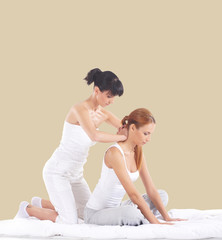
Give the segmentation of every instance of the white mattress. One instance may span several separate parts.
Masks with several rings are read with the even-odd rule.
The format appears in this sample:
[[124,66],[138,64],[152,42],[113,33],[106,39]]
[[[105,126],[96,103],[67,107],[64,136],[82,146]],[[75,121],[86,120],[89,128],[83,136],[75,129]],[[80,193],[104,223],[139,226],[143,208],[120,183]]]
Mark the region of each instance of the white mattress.
[[41,221],[35,218],[2,220],[0,222],[0,237],[8,236],[19,237],[52,237],[57,236],[79,238],[91,238],[102,239],[106,238],[113,239],[153,239],[157,238],[178,239],[193,239],[216,238],[222,238],[222,209],[214,210],[179,209],[173,209],[168,212],[171,217],[185,218],[189,221],[177,222],[173,225],[166,225],[148,224],[137,226],[100,226],[81,223],[82,224],[69,225],[54,223],[47,220]]

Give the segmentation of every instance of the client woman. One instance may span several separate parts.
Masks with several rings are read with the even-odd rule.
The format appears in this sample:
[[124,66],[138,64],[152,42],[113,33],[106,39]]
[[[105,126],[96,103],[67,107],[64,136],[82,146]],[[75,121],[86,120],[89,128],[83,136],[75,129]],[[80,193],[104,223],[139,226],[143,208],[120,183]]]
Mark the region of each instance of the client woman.
[[[173,224],[166,222],[160,222],[156,216],[160,213],[165,221],[179,221],[184,219],[172,219],[168,214],[164,206],[166,206],[168,202],[168,196],[166,192],[162,190],[158,191],[154,185],[150,176],[142,150],[142,145],[146,144],[150,139],[156,124],[155,120],[150,111],[144,108],[140,108],[135,110],[122,120],[123,127],[119,129],[118,134],[123,134],[124,130],[128,132],[128,137],[126,141],[117,143],[109,147],[105,154],[102,169],[101,176],[89,200],[86,205],[84,216],[85,223],[103,225],[132,225],[134,226],[147,223],[162,224]],[[140,175],[147,193],[141,196],[135,187],[133,183]],[[122,199],[126,192],[131,200],[126,201],[121,203]]]

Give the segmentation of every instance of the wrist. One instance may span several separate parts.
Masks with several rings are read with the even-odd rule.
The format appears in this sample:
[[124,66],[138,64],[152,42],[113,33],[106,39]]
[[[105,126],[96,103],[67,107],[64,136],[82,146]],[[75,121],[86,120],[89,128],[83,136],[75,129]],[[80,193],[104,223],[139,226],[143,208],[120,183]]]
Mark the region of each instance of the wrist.
[[169,221],[171,218],[170,219],[169,215],[165,215],[167,216],[163,216],[163,218],[165,221]]
[[150,223],[154,224],[160,224],[160,222],[156,219],[156,220]]
[[120,135],[120,141],[122,141],[126,140],[126,136],[124,135]]

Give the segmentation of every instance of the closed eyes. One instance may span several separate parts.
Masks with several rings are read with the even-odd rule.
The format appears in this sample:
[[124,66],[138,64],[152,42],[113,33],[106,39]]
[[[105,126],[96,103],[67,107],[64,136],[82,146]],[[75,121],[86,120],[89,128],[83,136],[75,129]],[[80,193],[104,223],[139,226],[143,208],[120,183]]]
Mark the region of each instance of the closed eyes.
[[144,135],[149,135],[151,133],[149,132],[145,132]]

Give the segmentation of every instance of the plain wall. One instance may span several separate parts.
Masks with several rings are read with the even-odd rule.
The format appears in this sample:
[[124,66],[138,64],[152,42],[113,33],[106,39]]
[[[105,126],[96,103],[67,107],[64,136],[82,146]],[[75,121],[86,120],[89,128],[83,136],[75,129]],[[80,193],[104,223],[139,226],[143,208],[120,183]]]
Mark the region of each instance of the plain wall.
[[[59,144],[61,138],[64,119],[72,105],[89,97],[94,86],[87,86],[83,79],[90,69],[97,67],[103,71],[108,70],[113,71],[123,83],[125,90],[123,97],[116,97],[114,104],[106,108],[120,118],[125,116],[138,107],[148,108],[156,118],[157,126],[150,143],[143,147],[150,173],[157,188],[166,190],[169,195],[169,204],[167,209],[180,208],[213,209],[222,208],[221,180],[222,158],[221,147],[222,125],[221,93],[222,85],[222,39],[221,28],[222,22],[221,1],[157,1],[139,0],[105,1],[101,0],[77,1],[32,1],[24,0],[16,1],[2,0],[0,4],[0,26],[1,32],[0,43],[0,77],[1,83],[0,92],[0,142],[0,186],[1,192],[0,219],[14,218],[21,200],[30,201],[32,196],[48,197],[42,177],[42,170],[45,163]],[[92,191],[99,179],[104,151],[110,144],[98,143],[90,151],[84,174]],[[117,130],[105,124],[99,128],[112,134]],[[145,192],[142,183],[138,181],[136,185],[141,193]]]

